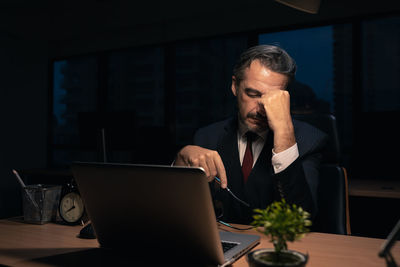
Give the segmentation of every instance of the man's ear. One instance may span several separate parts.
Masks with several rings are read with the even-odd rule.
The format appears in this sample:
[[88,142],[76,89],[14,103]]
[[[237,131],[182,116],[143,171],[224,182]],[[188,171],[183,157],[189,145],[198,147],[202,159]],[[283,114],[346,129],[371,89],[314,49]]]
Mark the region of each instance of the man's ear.
[[237,89],[239,88],[236,88],[236,80],[235,76],[232,76],[232,82],[231,86],[232,94],[233,92],[234,96],[237,96]]

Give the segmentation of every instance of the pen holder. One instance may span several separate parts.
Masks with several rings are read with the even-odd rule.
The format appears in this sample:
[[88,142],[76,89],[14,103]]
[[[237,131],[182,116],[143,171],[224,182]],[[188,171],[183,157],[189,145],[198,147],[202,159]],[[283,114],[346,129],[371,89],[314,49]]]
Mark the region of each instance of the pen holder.
[[28,223],[39,224],[43,224],[52,221],[52,219],[56,217],[57,212],[60,198],[61,190],[62,187],[57,185],[44,185],[39,184],[35,185],[29,185],[22,189],[23,201],[23,209],[24,221]]

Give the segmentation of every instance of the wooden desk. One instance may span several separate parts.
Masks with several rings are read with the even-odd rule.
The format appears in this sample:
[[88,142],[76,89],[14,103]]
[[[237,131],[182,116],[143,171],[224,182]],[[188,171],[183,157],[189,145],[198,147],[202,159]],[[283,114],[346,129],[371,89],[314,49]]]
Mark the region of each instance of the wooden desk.
[[[400,204],[400,181],[390,180],[383,180],[349,179],[349,204],[351,231],[354,235],[381,238],[385,238],[400,218],[399,215],[398,208]],[[373,216],[371,216],[371,212],[373,209]]]
[[13,266],[47,266],[43,265],[30,263],[29,260],[48,256],[78,251],[98,247],[98,242],[94,239],[81,239],[76,237],[82,227],[80,226],[68,226],[50,223],[41,225],[29,224],[15,220],[0,220],[0,265],[3,264]]
[[[35,225],[11,220],[0,220],[0,264],[15,266],[47,266],[60,265],[67,266],[72,265],[77,266],[84,262],[79,258],[84,254],[78,254],[87,251],[94,251],[98,246],[97,240],[78,239],[76,236],[81,228],[80,226],[66,226],[54,224]],[[329,267],[364,266],[362,267],[386,266],[384,260],[377,255],[383,241],[382,239],[377,239],[339,235],[316,233],[310,233],[299,242],[289,243],[289,248],[305,253],[308,253],[310,257],[307,267]],[[54,255],[59,256],[67,255],[60,259],[60,264],[47,260],[37,260]],[[392,251],[397,262],[400,262],[400,244],[396,244]],[[265,247],[272,247],[266,238],[262,236],[261,243],[254,249]],[[249,266],[248,265],[244,256],[232,266],[237,267]],[[113,265],[121,265],[117,258],[113,258]],[[69,259],[73,254],[73,260]],[[135,258],[131,258],[135,264]],[[256,231],[245,231],[256,233]],[[89,266],[87,261],[85,266]]]
[[391,198],[400,199],[400,181],[391,181],[371,180],[367,180],[349,179],[349,195],[352,196],[366,197],[387,198]]

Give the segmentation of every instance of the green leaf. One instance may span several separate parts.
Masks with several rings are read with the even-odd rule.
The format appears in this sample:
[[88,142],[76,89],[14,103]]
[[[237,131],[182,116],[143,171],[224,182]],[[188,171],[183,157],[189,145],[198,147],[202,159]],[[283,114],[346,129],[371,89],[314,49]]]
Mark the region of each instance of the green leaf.
[[312,225],[309,219],[310,214],[302,209],[302,207],[298,207],[294,204],[290,205],[286,200],[282,198],[281,201],[276,201],[272,203],[264,209],[255,209],[253,210],[255,214],[253,215],[254,221],[250,224],[260,228],[256,228],[257,230],[265,235],[270,237],[270,241],[273,243],[276,253],[283,249],[287,249],[287,243],[288,241],[292,242],[300,239],[309,231],[308,227]]

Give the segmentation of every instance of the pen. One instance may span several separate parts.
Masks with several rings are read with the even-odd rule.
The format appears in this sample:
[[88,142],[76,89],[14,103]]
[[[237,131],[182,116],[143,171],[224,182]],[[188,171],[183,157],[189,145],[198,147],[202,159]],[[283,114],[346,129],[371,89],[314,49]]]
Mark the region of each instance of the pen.
[[12,170],[14,174],[23,188],[27,187],[25,185],[25,184],[19,175],[17,171],[13,169],[14,170]]
[[38,211],[39,209],[39,208],[36,202],[30,193],[27,191],[25,183],[23,181],[17,171],[13,169],[12,171],[21,185],[31,202],[35,207]]

